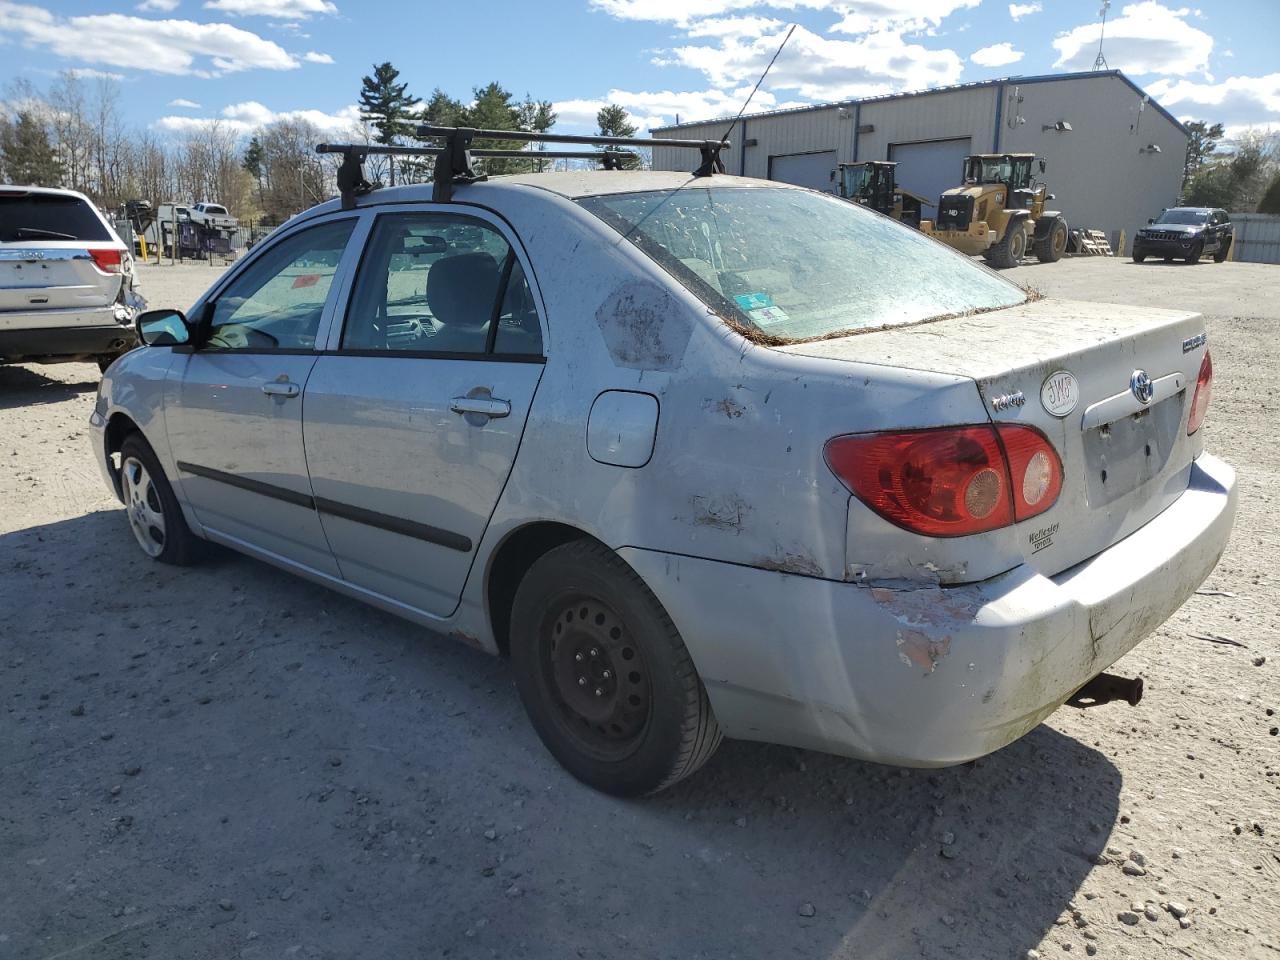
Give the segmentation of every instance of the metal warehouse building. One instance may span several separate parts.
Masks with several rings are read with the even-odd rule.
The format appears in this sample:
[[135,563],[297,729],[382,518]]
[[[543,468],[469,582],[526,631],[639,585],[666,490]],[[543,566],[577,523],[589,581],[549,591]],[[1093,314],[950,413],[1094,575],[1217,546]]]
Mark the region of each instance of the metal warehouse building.
[[[863,160],[897,160],[898,186],[932,199],[961,180],[963,157],[973,152],[1033,152],[1047,161],[1044,179],[1070,226],[1106,230],[1114,242],[1122,229],[1128,234],[1179,199],[1188,134],[1185,127],[1119,71],[1097,71],[1006,79],[752,115],[739,120],[726,135],[733,145],[722,154],[728,173],[779,180],[831,192],[838,190],[838,164]],[[721,138],[731,122],[724,120],[682,124],[653,131],[655,137]],[[657,147],[653,151],[654,169],[683,169],[690,164],[687,150]],[[926,218],[937,211],[926,207]]]

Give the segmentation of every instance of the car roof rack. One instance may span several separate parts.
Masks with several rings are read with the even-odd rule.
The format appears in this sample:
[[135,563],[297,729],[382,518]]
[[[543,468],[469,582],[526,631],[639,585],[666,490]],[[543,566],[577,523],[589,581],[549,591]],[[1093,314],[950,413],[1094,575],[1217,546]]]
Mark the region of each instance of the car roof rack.
[[[318,144],[316,152],[344,155],[336,178],[343,209],[354,209],[356,197],[366,195],[378,187],[365,178],[363,163],[368,155],[435,156],[433,179],[433,201],[446,202],[451,199],[453,186],[484,181],[488,178],[472,169],[472,158],[498,158],[540,161],[563,159],[586,159],[600,161],[606,170],[623,170],[623,161],[637,157],[633,150],[609,149],[621,147],[644,148],[659,146],[696,149],[700,150],[701,162],[692,176],[703,177],[726,172],[720,152],[731,145],[729,141],[575,135],[513,130],[492,130],[424,124],[417,128],[416,137],[426,140],[444,140],[441,146],[401,146],[370,144]],[[602,146],[605,151],[543,151],[484,149],[470,149],[475,139],[486,140]]]

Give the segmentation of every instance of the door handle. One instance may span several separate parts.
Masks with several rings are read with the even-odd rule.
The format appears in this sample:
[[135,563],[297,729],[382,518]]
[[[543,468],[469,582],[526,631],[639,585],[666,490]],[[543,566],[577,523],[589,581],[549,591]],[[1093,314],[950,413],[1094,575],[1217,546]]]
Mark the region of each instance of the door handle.
[[289,398],[296,397],[300,392],[300,388],[298,384],[286,380],[282,381],[270,381],[263,384],[261,388],[264,394]]
[[509,401],[487,397],[474,397],[464,396],[451,398],[450,405],[451,411],[460,414],[476,414],[493,419],[508,417],[511,411],[511,405]]

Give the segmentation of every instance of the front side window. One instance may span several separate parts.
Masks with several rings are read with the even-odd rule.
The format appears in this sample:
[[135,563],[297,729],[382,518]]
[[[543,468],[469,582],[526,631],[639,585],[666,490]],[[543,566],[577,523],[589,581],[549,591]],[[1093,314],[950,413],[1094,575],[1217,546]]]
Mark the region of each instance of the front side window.
[[314,350],[321,317],[337,268],[356,221],[345,219],[302,230],[276,243],[253,262],[218,296],[204,341],[205,348],[225,350]]
[[473,355],[498,354],[540,354],[542,345],[537,313],[523,269],[506,239],[487,222],[456,214],[410,213],[379,215],[368,242],[347,313],[341,348],[348,351],[422,352]]
[[779,188],[687,187],[676,190],[585,197],[580,203],[645,252],[717,313],[769,336],[792,341],[881,326],[907,324],[968,311],[1002,308],[1026,301],[1025,292],[971,260],[917,232],[846,201],[811,192]]

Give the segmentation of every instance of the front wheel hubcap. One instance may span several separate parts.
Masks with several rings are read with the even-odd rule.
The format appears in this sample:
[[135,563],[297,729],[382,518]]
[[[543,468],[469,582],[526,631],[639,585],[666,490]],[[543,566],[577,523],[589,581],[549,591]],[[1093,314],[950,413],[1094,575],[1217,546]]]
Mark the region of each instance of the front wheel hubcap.
[[145,465],[135,457],[129,457],[122,463],[122,480],[127,514],[131,528],[139,544],[148,556],[156,558],[164,549],[166,527],[163,506],[159,493]]

